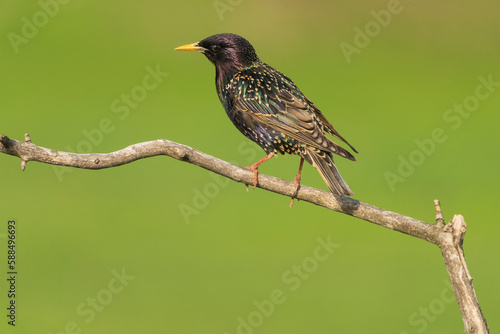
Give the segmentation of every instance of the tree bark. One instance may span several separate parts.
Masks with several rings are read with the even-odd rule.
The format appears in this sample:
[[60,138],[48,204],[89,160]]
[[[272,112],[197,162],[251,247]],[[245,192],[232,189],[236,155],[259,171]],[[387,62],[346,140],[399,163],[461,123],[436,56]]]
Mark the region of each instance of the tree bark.
[[467,333],[488,333],[488,327],[478,302],[472,282],[472,278],[468,270],[463,251],[463,240],[467,227],[463,216],[459,215],[454,215],[453,219],[443,229],[438,242],[450,279],[462,316]]
[[[295,197],[295,184],[287,181],[259,173],[257,186],[262,189],[308,202],[376,224],[429,242],[436,245],[440,248],[461,313],[467,333],[489,333],[488,327],[479,305],[465,260],[463,249],[463,240],[466,229],[464,218],[456,214],[449,223],[445,225],[439,202],[435,200],[436,216],[436,224],[431,224],[368,204],[345,196],[335,197],[329,192],[301,185]],[[4,135],[0,135],[0,152],[19,157],[21,161],[21,169],[25,170],[27,161],[36,161],[49,164],[95,170],[123,165],[140,159],[162,155],[193,164],[228,178],[248,185],[253,183],[252,171],[219,159],[184,145],[163,139],[135,144],[114,152],[103,154],[80,154],[58,151],[41,147],[33,144],[29,135],[26,133],[24,142],[13,140]]]

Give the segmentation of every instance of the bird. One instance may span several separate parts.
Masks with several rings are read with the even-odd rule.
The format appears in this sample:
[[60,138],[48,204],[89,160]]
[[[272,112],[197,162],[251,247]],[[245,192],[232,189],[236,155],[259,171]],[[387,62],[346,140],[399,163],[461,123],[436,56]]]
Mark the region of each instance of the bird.
[[253,172],[253,189],[258,185],[258,169],[261,164],[278,154],[299,155],[301,158],[298,171],[293,181],[295,190],[291,197],[290,208],[298,194],[304,160],[315,167],[334,196],[352,196],[353,192],[341,176],[333,160],[333,154],[355,161],[355,157],[346,149],[336,143],[326,136],[327,133],[348,145],[355,153],[359,152],[340,135],[313,102],[308,99],[291,79],[274,68],[260,60],[253,46],[243,37],[230,33],[222,33],[210,36],[198,42],[180,46],[174,49],[180,51],[196,51],[204,54],[216,68],[216,90],[221,103],[234,126],[245,136],[260,146],[265,151],[266,156],[247,168]]

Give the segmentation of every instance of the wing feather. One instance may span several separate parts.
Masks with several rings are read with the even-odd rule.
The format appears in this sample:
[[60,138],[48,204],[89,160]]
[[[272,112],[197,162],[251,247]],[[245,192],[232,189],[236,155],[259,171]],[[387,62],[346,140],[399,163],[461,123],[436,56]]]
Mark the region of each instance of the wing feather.
[[[249,89],[241,89],[245,82],[233,81],[229,88],[234,88],[229,92],[232,99],[232,113],[238,113],[247,119],[251,118],[254,123],[259,123],[266,127],[276,130],[302,143],[318,149],[336,154],[351,160],[355,160],[354,155],[325,136],[325,131],[343,141],[357,152],[333,127],[315,105],[304,96],[291,80],[284,76],[278,77],[271,71],[260,72],[260,81],[254,84],[249,95]],[[247,77],[252,75],[250,68],[247,73],[241,73],[240,77]],[[274,89],[264,89],[270,86]],[[269,85],[270,81],[274,85]]]

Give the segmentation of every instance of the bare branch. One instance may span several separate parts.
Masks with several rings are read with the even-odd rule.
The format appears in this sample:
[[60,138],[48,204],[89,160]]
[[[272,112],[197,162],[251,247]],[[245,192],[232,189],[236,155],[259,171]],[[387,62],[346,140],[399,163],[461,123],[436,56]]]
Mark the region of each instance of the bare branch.
[[[345,196],[335,197],[329,192],[302,185],[296,195],[294,183],[259,173],[257,187],[276,193],[308,202],[376,224],[427,241],[440,247],[468,333],[488,333],[488,328],[478,303],[463,253],[462,244],[466,226],[462,216],[455,216],[449,224],[445,225],[439,202],[435,200],[436,216],[436,224],[429,224],[419,220],[373,206]],[[95,170],[123,165],[141,159],[155,156],[164,155],[199,166],[238,182],[249,184],[253,183],[252,171],[219,159],[184,145],[163,139],[135,144],[114,152],[103,154],[77,154],[48,149],[33,144],[29,135],[26,133],[24,142],[13,140],[4,135],[0,135],[0,152],[21,158],[21,167],[24,171],[27,161],[36,161],[49,164]]]
[[[0,141],[3,145],[0,150],[2,152],[19,157],[24,161],[36,161],[56,165],[89,169],[100,169],[114,167],[129,163],[141,159],[161,155],[166,155],[181,161],[188,162],[229,178],[237,182],[252,184],[253,180],[252,172],[247,169],[216,158],[187,146],[163,139],[135,144],[118,151],[104,154],[80,154],[57,151],[34,145],[31,141],[20,142],[2,135]],[[305,186],[301,186],[296,198],[368,221],[384,227],[414,236],[436,244],[438,239],[438,230],[433,225],[361,202],[344,196],[336,198],[329,192]],[[259,173],[259,180],[258,187],[280,194],[291,197],[295,191],[295,187],[292,182],[287,181]]]
[[487,324],[482,312],[476,296],[472,282],[472,278],[468,270],[463,251],[463,240],[467,227],[463,216],[459,215],[455,215],[451,221],[444,228],[444,232],[440,234],[439,246],[457,299],[467,333],[489,333]]

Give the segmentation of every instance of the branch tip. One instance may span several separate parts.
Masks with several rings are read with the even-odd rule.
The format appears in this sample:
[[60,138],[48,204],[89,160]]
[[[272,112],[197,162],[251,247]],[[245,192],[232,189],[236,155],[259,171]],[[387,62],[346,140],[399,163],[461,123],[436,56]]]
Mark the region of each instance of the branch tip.
[[434,202],[436,213],[436,225],[443,227],[445,226],[445,223],[443,214],[441,210],[440,201],[436,199]]
[[31,143],[31,139],[29,134],[27,132],[25,135],[25,143],[29,143],[27,144]]
[[27,163],[27,160],[22,160],[21,163],[21,170],[24,171]]
[[463,239],[467,229],[467,225],[466,224],[463,216],[461,215],[454,215],[453,219],[451,220],[449,224],[452,230],[453,238],[455,243],[460,245],[463,243]]

